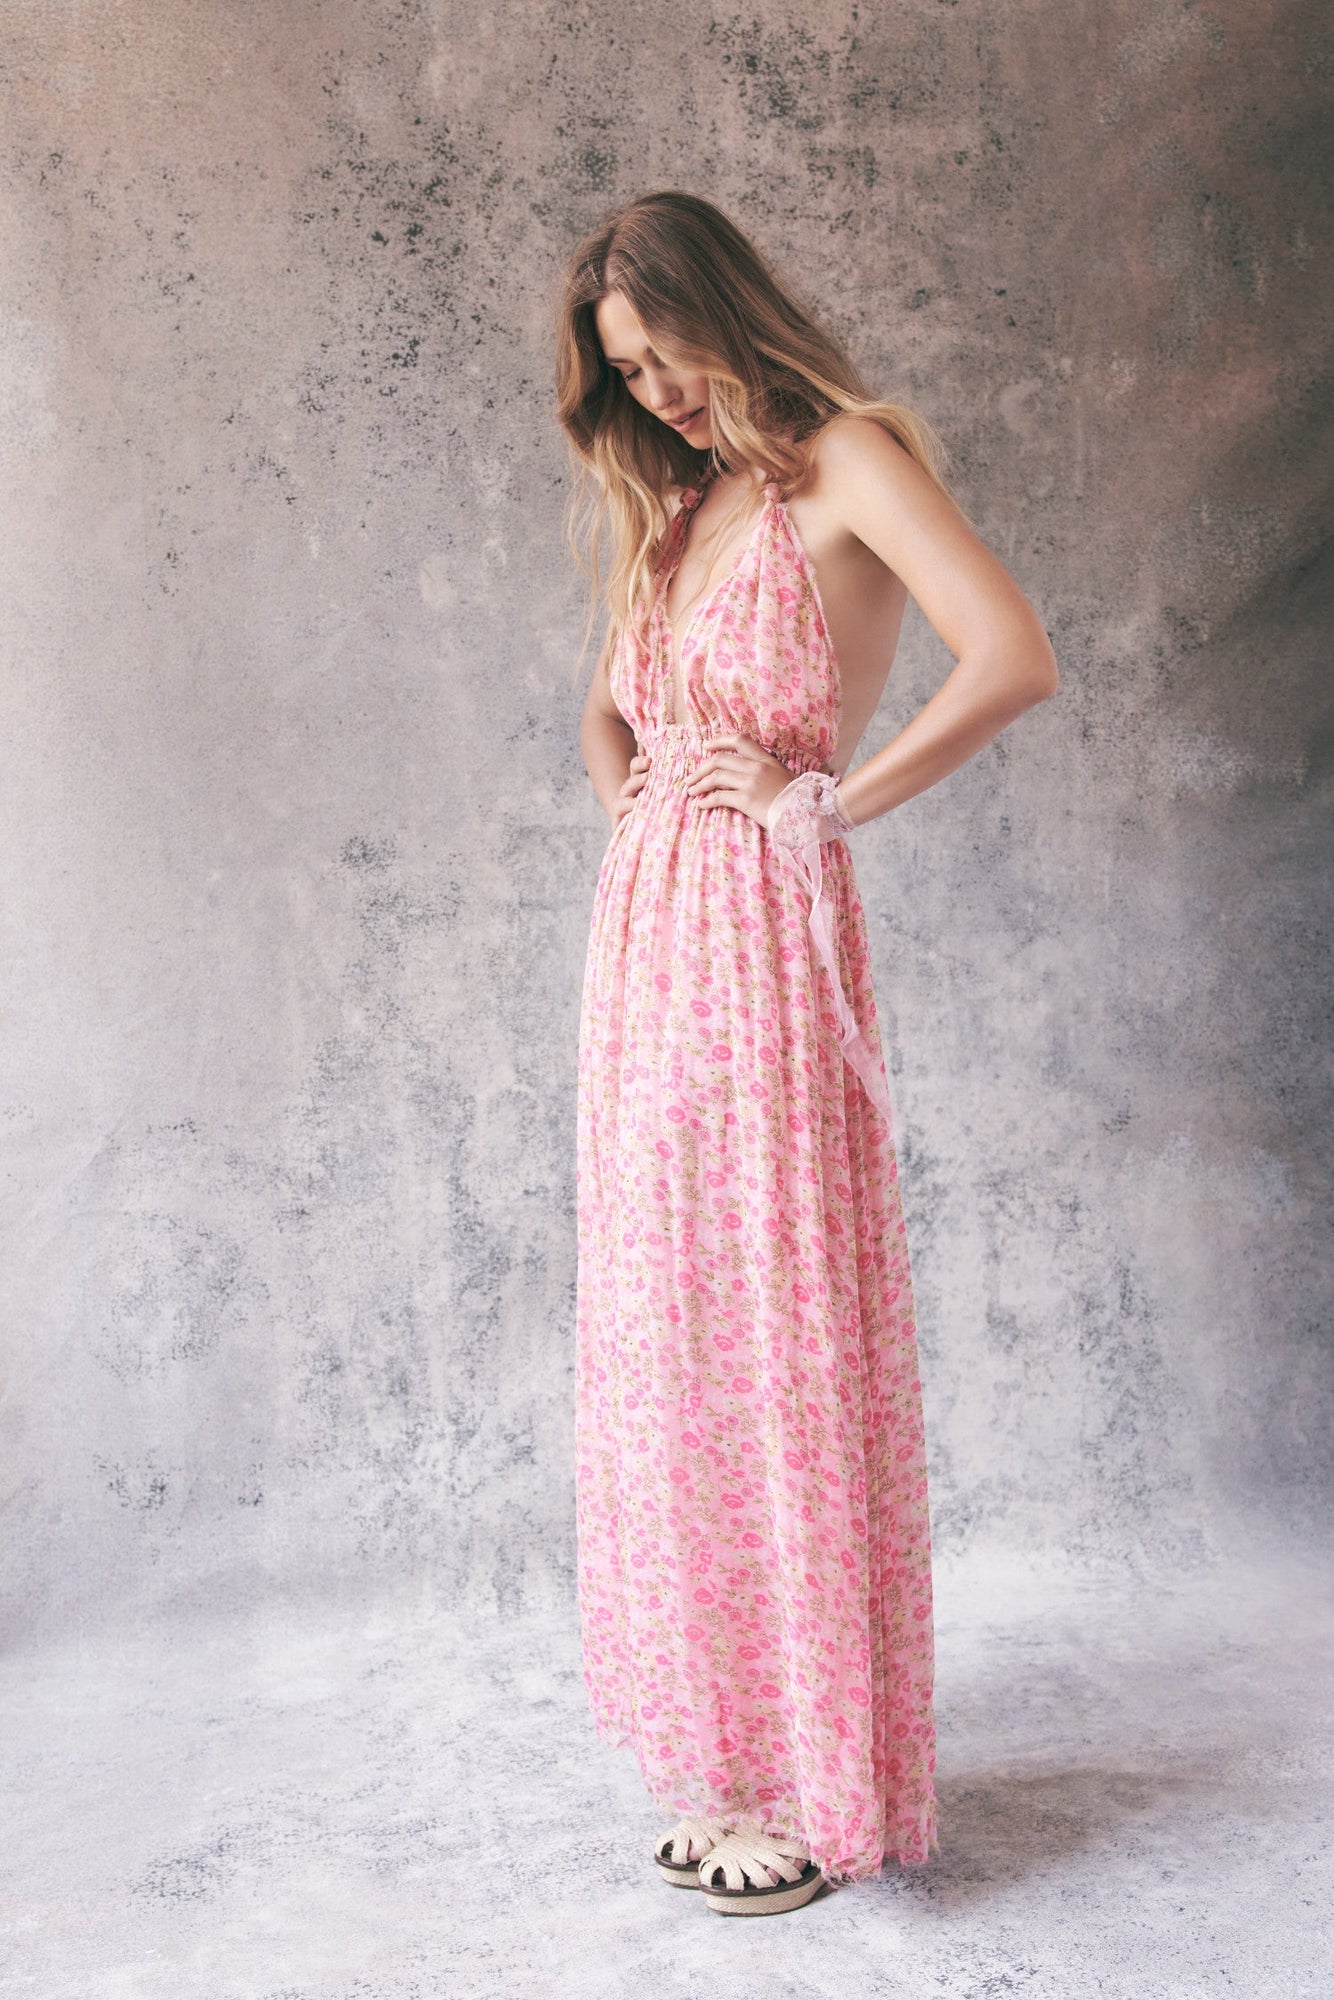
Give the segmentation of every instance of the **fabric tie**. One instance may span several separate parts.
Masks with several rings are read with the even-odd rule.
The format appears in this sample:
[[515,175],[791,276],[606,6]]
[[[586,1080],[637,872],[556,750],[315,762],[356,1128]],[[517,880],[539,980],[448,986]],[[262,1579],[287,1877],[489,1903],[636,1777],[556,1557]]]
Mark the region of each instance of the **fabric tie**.
[[808,927],[817,952],[829,975],[843,1055],[862,1081],[870,1097],[891,1127],[894,1123],[886,1079],[844,995],[828,906],[823,890],[822,841],[814,840],[802,847],[790,849],[805,874],[812,896]]

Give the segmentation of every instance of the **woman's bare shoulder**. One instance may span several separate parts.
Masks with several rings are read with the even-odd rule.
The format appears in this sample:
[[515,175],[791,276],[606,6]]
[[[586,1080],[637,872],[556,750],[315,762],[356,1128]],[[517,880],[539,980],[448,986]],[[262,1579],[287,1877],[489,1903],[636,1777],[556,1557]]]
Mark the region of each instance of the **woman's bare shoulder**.
[[817,477],[864,474],[914,464],[913,456],[880,420],[860,413],[839,411],[829,418],[805,442],[812,473]]

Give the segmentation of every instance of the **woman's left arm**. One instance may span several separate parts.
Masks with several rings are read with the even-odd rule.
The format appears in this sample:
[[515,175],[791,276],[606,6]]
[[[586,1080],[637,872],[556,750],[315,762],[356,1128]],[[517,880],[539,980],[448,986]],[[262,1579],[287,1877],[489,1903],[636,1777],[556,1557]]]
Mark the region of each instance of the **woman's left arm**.
[[837,798],[848,819],[857,826],[886,812],[938,782],[982,749],[1019,715],[1056,692],[1059,676],[1052,647],[1035,609],[995,555],[904,447],[873,419],[851,416],[834,419],[819,439],[817,485],[841,523],[896,573],[957,659],[951,673],[909,724],[890,742],[850,772],[838,787]]

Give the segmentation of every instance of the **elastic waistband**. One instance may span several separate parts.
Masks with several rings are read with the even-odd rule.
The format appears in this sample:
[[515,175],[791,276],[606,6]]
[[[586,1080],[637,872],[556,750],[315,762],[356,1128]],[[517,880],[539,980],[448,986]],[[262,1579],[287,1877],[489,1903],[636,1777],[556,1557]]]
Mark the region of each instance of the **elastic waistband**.
[[[713,736],[729,733],[721,724],[717,730],[707,731],[693,724],[665,724],[647,732],[639,741],[640,751],[650,757],[649,777],[686,778],[707,758],[706,745]],[[822,761],[817,752],[786,749],[772,751],[784,765],[795,773],[819,769]]]

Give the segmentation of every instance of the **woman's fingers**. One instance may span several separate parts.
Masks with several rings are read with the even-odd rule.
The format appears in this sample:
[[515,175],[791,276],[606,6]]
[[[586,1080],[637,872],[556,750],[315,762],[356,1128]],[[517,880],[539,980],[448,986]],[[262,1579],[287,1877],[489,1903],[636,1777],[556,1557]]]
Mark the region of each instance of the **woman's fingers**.
[[759,771],[770,770],[781,772],[788,770],[779,760],[752,739],[740,734],[708,737],[703,746],[707,761],[700,769],[729,769],[735,773],[739,763]]
[[780,761],[753,739],[739,734],[724,736],[707,738],[703,746],[705,753],[720,753],[735,759],[739,758],[762,766],[778,766]]
[[646,753],[637,753],[630,761],[629,773],[618,790],[614,803],[613,825],[631,811],[638,795],[648,781],[651,758]]
[[683,788],[696,803],[707,808],[726,807],[740,811],[764,825],[771,796],[791,779],[791,771],[752,739],[737,733],[707,737],[703,745],[704,757]]
[[715,789],[720,785],[735,787],[746,785],[754,782],[757,772],[734,759],[718,758],[710,760],[696,769],[685,789],[692,793]]
[[758,804],[753,787],[748,782],[738,783],[736,772],[729,774],[719,772],[710,775],[705,781],[689,788],[694,804],[705,807],[728,806],[754,817],[759,817]]
[[722,753],[708,758],[696,768],[686,786],[686,791],[695,791],[704,781],[721,779],[725,782],[735,782],[739,773],[737,756]]

